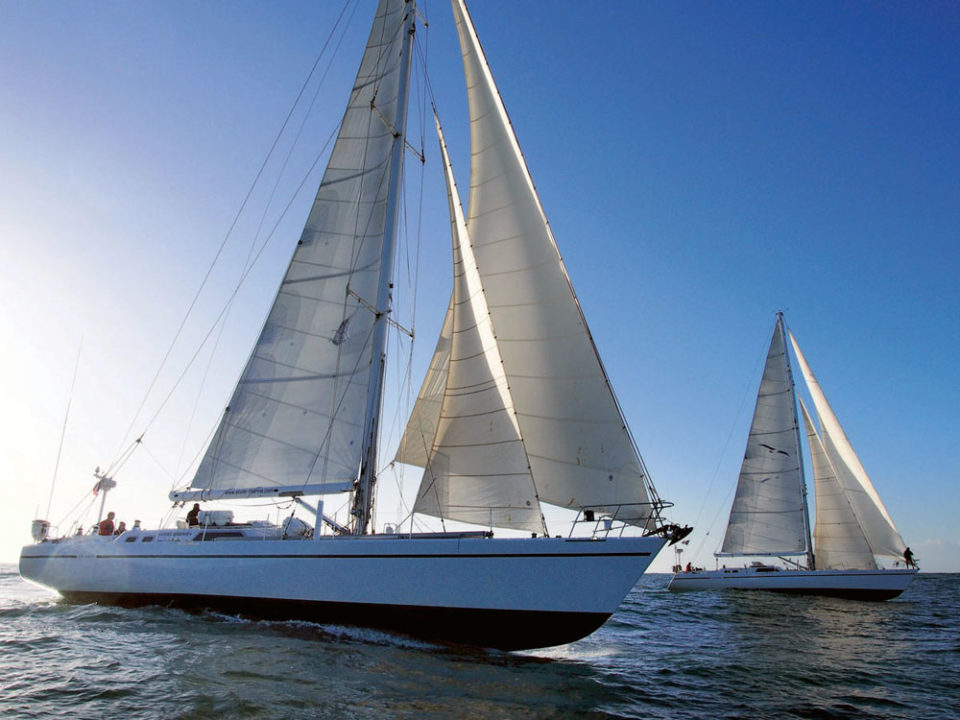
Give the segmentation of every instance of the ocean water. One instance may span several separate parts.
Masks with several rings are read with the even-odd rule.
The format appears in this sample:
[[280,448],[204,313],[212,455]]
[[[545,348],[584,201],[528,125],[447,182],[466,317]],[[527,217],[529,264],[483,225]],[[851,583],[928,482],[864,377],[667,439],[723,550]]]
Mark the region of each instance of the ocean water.
[[14,565],[0,565],[0,716],[4,718],[411,718],[503,719],[544,718],[913,718],[929,720],[960,717],[960,575],[921,574],[900,600],[874,603],[756,593],[668,593],[666,575],[646,575],[607,624],[587,639],[559,648],[519,653],[451,649],[377,632],[303,623],[253,622],[211,613],[195,615],[164,608],[126,609],[60,603],[55,595],[21,581]]

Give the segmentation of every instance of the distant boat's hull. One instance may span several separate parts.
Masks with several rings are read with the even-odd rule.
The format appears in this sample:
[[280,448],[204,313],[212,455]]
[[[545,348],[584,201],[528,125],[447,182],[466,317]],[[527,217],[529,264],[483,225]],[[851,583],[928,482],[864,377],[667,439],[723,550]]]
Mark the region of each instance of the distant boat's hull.
[[305,540],[240,540],[213,542],[133,542],[86,537],[26,546],[21,553],[20,570],[24,578],[58,591],[68,600],[130,606],[157,604],[189,608],[209,608],[256,618],[291,619],[379,628],[436,641],[512,650],[564,644],[582,638],[598,628],[616,609],[666,541],[662,538],[558,539],[497,539],[470,537],[408,538],[395,535]]
[[810,594],[864,600],[887,600],[899,596],[913,579],[917,571],[912,569],[870,570],[776,570],[750,567],[743,567],[706,571],[683,572],[675,574],[669,586],[670,590],[676,592],[729,589],[746,590],[761,590],[793,594]]

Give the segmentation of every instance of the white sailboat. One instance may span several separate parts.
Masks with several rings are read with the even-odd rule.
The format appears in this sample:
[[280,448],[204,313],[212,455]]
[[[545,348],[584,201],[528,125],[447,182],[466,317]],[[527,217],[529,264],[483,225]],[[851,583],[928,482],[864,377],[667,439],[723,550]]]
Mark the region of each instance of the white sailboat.
[[[281,525],[233,522],[229,511],[205,511],[198,526],[129,531],[119,536],[48,537],[44,521],[35,522],[37,543],[24,547],[19,561],[22,577],[56,590],[68,600],[129,605],[157,604],[212,608],[266,618],[296,618],[386,629],[446,642],[512,649],[564,644],[589,634],[608,618],[677,529],[661,520],[663,508],[612,392],[463,0],[452,1],[464,63],[469,102],[472,158],[468,213],[463,213],[441,136],[455,259],[455,286],[436,351],[396,458],[424,469],[414,511],[485,528],[457,533],[371,532],[371,512],[375,489],[387,333],[412,49],[418,16],[411,0],[380,0],[341,129],[308,219],[262,332],[189,487],[170,493],[173,503],[251,498],[291,498],[315,514],[314,526],[292,517]],[[550,537],[541,505],[559,505],[576,515],[570,535]],[[353,496],[349,523],[325,516],[322,498],[344,493]],[[524,537],[494,537],[491,527],[525,531]]]
[[[702,570],[690,567],[675,574],[669,586],[672,591],[724,589],[761,590],[879,600],[900,596],[917,573],[915,567],[882,568],[877,557],[894,558],[899,566],[907,548],[849,442],[791,332],[788,336],[819,418],[819,432],[803,401],[796,395],[782,314],[778,315],[764,369],[739,480],[719,558],[756,557],[802,558],[783,567],[758,561],[746,566]],[[803,417],[813,466],[816,506],[816,522],[812,540],[802,458],[797,407],[798,400]]]

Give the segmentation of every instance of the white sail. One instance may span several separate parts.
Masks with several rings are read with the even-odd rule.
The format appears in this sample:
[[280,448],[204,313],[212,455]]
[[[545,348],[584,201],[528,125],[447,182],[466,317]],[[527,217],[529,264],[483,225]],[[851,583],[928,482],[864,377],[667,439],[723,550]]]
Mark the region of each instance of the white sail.
[[[395,456],[395,461],[423,468],[427,465],[439,422],[443,399],[446,389],[453,329],[454,297],[451,297],[434,353]],[[456,227],[451,219],[452,227]]]
[[535,531],[544,529],[530,471],[514,413],[480,277],[469,239],[445,143],[438,122],[437,126],[448,192],[455,273],[450,333],[449,352],[445,352],[442,338],[434,357],[438,371],[429,373],[418,401],[423,412],[414,412],[409,434],[412,446],[430,421],[432,389],[440,375],[444,354],[447,358],[444,387],[431,446],[414,511],[457,521]]
[[767,356],[728,526],[720,555],[780,555],[804,553],[808,551],[806,509],[793,386],[782,319],[778,317]]
[[402,143],[405,103],[404,82],[410,66],[401,51],[410,5],[402,0],[381,0],[336,142],[306,225],[263,329],[218,428],[192,482],[193,489],[316,488],[330,481],[354,481],[360,468],[365,418],[375,359],[374,325],[389,251],[393,184],[401,154],[395,152],[395,143]]
[[905,545],[901,537],[831,408],[816,378],[810,369],[792,332],[790,338],[808,389],[817,411],[824,448],[873,554],[901,558]]
[[834,469],[828,457],[805,404],[798,397],[804,419],[811,457],[815,487],[816,507],[816,521],[814,535],[817,569],[873,569],[877,567],[876,561]]
[[471,176],[467,223],[517,423],[540,501],[565,507],[606,506],[611,510],[628,503],[617,515],[643,526],[650,518],[646,472],[608,382],[502,102],[469,17],[461,0],[452,0],[466,73],[471,123]]

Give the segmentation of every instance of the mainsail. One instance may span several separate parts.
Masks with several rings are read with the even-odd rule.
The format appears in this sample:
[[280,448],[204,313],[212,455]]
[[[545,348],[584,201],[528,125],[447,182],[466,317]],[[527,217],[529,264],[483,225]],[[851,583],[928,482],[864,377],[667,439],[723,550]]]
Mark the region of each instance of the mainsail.
[[[498,390],[486,396],[500,398],[497,407],[479,406],[475,411],[511,418],[509,423],[497,421],[501,431],[513,427],[528,468],[513,459],[506,474],[520,477],[521,485],[531,476],[540,502],[577,509],[589,506],[640,526],[652,526],[647,474],[611,389],[526,166],[511,125],[463,1],[453,0],[466,77],[471,121],[471,180],[466,228],[475,262],[481,294],[487,313],[493,341],[483,346],[484,361]],[[418,496],[424,499],[456,462],[457,446],[440,438],[438,451],[425,460],[429,468]],[[512,507],[516,490],[503,494],[510,482],[488,482],[491,492],[484,500],[491,507]],[[415,413],[401,445],[401,461],[416,462],[404,449],[414,446],[423,427],[429,427]],[[447,438],[465,433],[474,422],[465,406],[442,430]],[[430,513],[449,518],[457,511],[437,492]],[[436,354],[430,368],[440,368],[444,361]],[[438,434],[419,443],[433,448]],[[445,387],[448,397],[455,387],[448,377]],[[463,452],[477,453],[475,445]],[[420,397],[429,392],[426,383]]]
[[816,378],[810,369],[792,332],[790,339],[816,410],[820,426],[824,451],[834,471],[873,555],[882,555],[901,558],[905,545],[901,537],[831,408]]
[[768,353],[760,386],[734,501],[720,555],[782,555],[807,553],[809,549],[809,536],[804,484],[795,405],[795,392],[790,369],[782,317],[778,317]]
[[225,490],[237,492],[266,488],[306,492],[348,487],[358,476],[369,432],[369,404],[379,400],[378,380],[382,338],[382,316],[389,308],[388,291],[396,213],[395,197],[401,165],[409,65],[410,4],[400,0],[381,0],[337,139],[305,227],[269,315],[228,406],[191,484],[195,491]]

